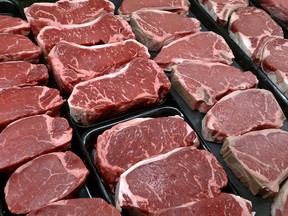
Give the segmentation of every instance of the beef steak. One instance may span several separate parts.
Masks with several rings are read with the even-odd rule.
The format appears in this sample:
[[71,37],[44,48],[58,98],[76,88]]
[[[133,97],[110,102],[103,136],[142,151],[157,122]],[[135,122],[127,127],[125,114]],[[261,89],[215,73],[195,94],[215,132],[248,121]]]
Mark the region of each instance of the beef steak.
[[78,123],[88,125],[100,120],[109,118],[141,108],[158,104],[164,100],[170,90],[171,84],[168,78],[158,65],[152,60],[140,58],[136,58],[115,73],[105,75],[77,84],[74,89],[68,100],[68,104],[70,109],[70,116]]
[[43,85],[47,84],[48,80],[48,70],[46,66],[42,64],[32,64],[28,62],[24,61],[13,61],[9,62],[4,62],[0,63],[0,91],[1,91],[8,88],[15,87],[20,87],[38,85]]
[[67,149],[70,147],[72,136],[72,127],[71,129],[68,122],[65,118],[57,117],[54,118],[47,115],[37,115],[28,117],[17,120],[7,126],[0,134],[0,159],[1,157],[0,166],[0,170],[10,171],[15,169],[26,162],[36,157],[45,153],[56,151],[62,151]]
[[52,49],[48,56],[49,63],[53,70],[54,77],[62,92],[70,94],[76,84],[114,71],[118,68],[129,62],[136,57],[149,58],[150,56],[146,47],[135,40],[127,40],[125,41],[111,44],[101,45],[97,45],[89,47],[79,45],[65,42],[60,42]]
[[271,209],[271,216],[283,216],[288,215],[288,180],[286,180],[284,184],[282,186],[279,192],[275,197],[272,204]]
[[284,22],[287,24],[288,24],[288,4],[287,0],[257,0],[257,2],[261,4],[262,7],[266,10],[274,17],[275,17]]
[[22,20],[21,18],[8,16],[6,15],[0,15],[0,33],[1,33],[20,34],[26,36],[28,36],[30,33],[30,24],[26,21]]
[[145,45],[149,50],[153,51],[157,51],[161,49],[165,45],[177,39],[196,32],[200,32],[200,23],[197,19],[185,17],[171,12],[158,10],[147,9],[145,10],[140,10],[132,13],[131,18],[131,25],[134,32],[138,41]]
[[223,64],[219,63],[208,63],[201,61],[193,61],[189,62],[185,62],[177,65],[173,67],[171,75],[171,82],[173,87],[179,94],[189,106],[192,110],[198,110],[201,112],[205,113],[220,99],[227,94],[233,91],[241,89],[253,88],[257,86],[258,82],[257,78],[250,72],[242,72],[237,68]]
[[58,152],[42,155],[28,162],[21,166],[12,174],[8,180],[4,190],[5,194],[5,199],[8,207],[11,212],[17,214],[26,214],[32,211],[40,208],[48,204],[70,196],[78,190],[82,186],[86,179],[88,174],[88,171],[82,161],[77,155],[70,151],[64,152]]
[[112,188],[116,185],[120,175],[131,166],[144,159],[157,155],[166,153],[176,148],[188,146],[192,145],[197,147],[199,143],[196,133],[193,130],[180,116],[168,116],[170,117],[148,118],[138,118],[118,124],[107,130],[97,138],[97,141],[95,145],[95,161],[106,183]]
[[249,132],[249,131],[267,128],[278,128],[282,127],[285,117],[278,103],[271,92],[263,89],[249,89],[245,90],[237,90],[227,95],[218,101],[207,113],[202,121],[202,135],[205,140],[221,143],[229,136],[237,136]]
[[197,32],[199,33],[192,34],[174,41],[171,43],[163,47],[158,55],[154,59],[156,62],[162,69],[170,71],[173,65],[192,60],[200,60],[208,62],[218,62],[226,64],[232,64],[232,60],[234,56],[231,50],[223,38],[219,35],[213,32]]
[[116,188],[115,199],[117,208],[127,209],[133,211],[134,215],[143,215],[154,214],[162,210],[169,208],[176,208],[187,204],[196,199],[203,199],[215,197],[220,194],[221,190],[227,183],[227,177],[225,172],[214,156],[206,150],[200,150],[189,147],[184,147],[173,150],[163,155],[144,160],[134,165],[121,175]]
[[265,198],[275,196],[279,189],[280,183],[285,180],[288,176],[288,132],[278,129],[267,129],[265,130],[255,131],[247,133],[241,136],[233,137],[228,137],[225,141],[220,152],[227,165],[228,165],[235,175],[254,195],[259,195]]

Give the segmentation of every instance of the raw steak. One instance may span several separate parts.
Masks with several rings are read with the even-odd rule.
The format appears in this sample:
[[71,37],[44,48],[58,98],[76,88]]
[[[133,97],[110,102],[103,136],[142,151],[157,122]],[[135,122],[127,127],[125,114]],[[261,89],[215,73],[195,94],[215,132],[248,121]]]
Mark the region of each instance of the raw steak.
[[185,62],[177,65],[173,67],[171,75],[171,82],[173,87],[185,101],[191,109],[196,110],[205,113],[220,99],[227,94],[233,91],[241,89],[253,88],[257,86],[258,82],[257,78],[250,72],[242,72],[237,68],[223,64],[219,63],[208,63],[201,61],[193,61],[189,62]]
[[288,180],[286,180],[286,181],[282,186],[279,192],[275,197],[272,204],[271,209],[271,216],[283,216],[288,215]]
[[[259,62],[259,51],[262,44],[271,36],[275,36],[283,38],[283,32],[281,28],[265,11],[252,6],[248,7],[239,9],[233,13],[232,13],[228,29],[230,37],[236,42],[243,51],[257,63]],[[249,25],[246,24],[249,23]]]
[[0,159],[0,170],[13,170],[30,160],[38,156],[49,152],[66,150],[70,147],[72,136],[72,128],[70,128],[68,121],[64,118],[58,117],[54,118],[47,115],[36,115],[34,116],[28,117],[17,120],[7,126],[0,134]]
[[121,5],[119,8],[118,13],[122,16],[128,20],[130,19],[131,13],[137,11],[141,9],[156,9],[160,10],[169,11],[180,14],[184,16],[188,15],[189,8],[191,3],[187,0],[156,0],[158,1],[152,0],[147,0],[139,2],[140,1],[130,0],[123,0]]
[[0,15],[0,33],[1,33],[20,34],[26,36],[28,36],[30,33],[30,24],[26,21],[25,21],[20,18],[13,17],[4,15]]
[[222,143],[227,136],[238,136],[253,130],[268,128],[281,128],[285,119],[285,117],[278,103],[271,92],[263,89],[248,89],[246,90],[237,90],[227,95],[218,101],[207,113],[202,121],[202,135],[205,140],[212,141],[219,143]]
[[76,84],[114,71],[118,68],[129,62],[136,57],[149,58],[150,56],[146,47],[135,40],[127,40],[125,41],[111,44],[101,45],[97,45],[89,47],[79,45],[65,42],[58,43],[51,51],[48,57],[51,68],[52,67],[55,80],[62,91],[69,94],[73,89]]
[[25,61],[12,61],[10,62],[6,62],[0,63],[0,91],[4,90],[5,89],[18,86],[19,87],[38,85],[43,85],[47,84],[48,80],[48,70],[45,65],[41,64],[36,65]]
[[20,88],[16,87],[7,89],[0,92],[0,130],[11,122],[24,117],[40,114],[47,114],[51,116],[59,115],[59,111],[64,101],[60,95],[60,92],[56,89],[49,88],[44,86],[34,86],[30,87],[26,87]]
[[132,13],[130,23],[138,41],[145,45],[149,50],[153,51],[157,51],[167,44],[177,39],[196,32],[200,32],[200,23],[197,19],[185,17],[171,12],[156,10],[140,10]]
[[227,177],[225,172],[222,167],[218,162],[214,155],[205,150],[200,150],[188,147],[184,147],[173,150],[163,155],[141,161],[130,168],[120,176],[116,189],[115,197],[116,207],[120,209],[127,209],[132,211],[136,215],[144,215],[153,214],[161,210],[169,208],[176,208],[188,204],[195,199],[201,199],[212,198],[220,194],[221,190],[227,183]]
[[200,32],[179,39],[163,47],[160,52],[154,59],[159,66],[165,70],[171,71],[173,65],[192,60],[200,60],[208,62],[218,62],[226,64],[232,64],[232,60],[234,56],[231,50],[223,38],[219,35],[213,32]]
[[76,199],[59,200],[61,201],[54,202],[47,205],[38,210],[33,211],[28,214],[27,216],[40,216],[57,215],[82,216],[90,216],[94,215],[105,216],[121,216],[120,212],[113,206],[108,204],[107,202],[100,198],[74,198]]
[[102,43],[112,43],[121,41],[129,39],[135,39],[135,35],[134,35],[130,26],[124,19],[119,16],[116,16],[107,12],[93,21],[83,24],[66,25],[56,26],[47,26],[41,29],[36,39],[38,44],[42,49],[46,56],[50,51],[56,44],[62,40],[88,46],[97,44]]
[[279,189],[280,183],[285,180],[288,176],[288,132],[278,129],[267,129],[265,130],[255,131],[247,133],[241,136],[233,137],[228,137],[225,141],[220,152],[223,158],[235,175],[254,195],[259,195],[265,198],[275,196]]
[[88,22],[93,20],[106,11],[113,13],[115,7],[111,1],[105,0],[61,0],[54,3],[44,3],[46,2],[39,3],[35,3],[28,7],[24,8],[24,11],[27,19],[31,26],[31,29],[34,35],[36,36],[42,28],[48,25],[59,26],[63,24],[79,24]]
[[109,118],[138,109],[154,105],[163,101],[169,92],[171,84],[165,73],[163,72],[153,60],[138,58],[136,58],[115,73],[101,76],[88,81],[77,84],[74,89],[68,100],[68,104],[70,109],[70,115],[77,123],[89,125],[97,121]]
[[221,194],[213,198],[192,201],[192,202],[184,206],[173,208],[167,209],[159,212],[154,216],[174,216],[178,215],[185,216],[190,216],[194,215],[201,216],[231,216],[252,216],[252,206],[251,202],[238,196],[231,194],[225,193],[221,193]]
[[176,148],[188,146],[192,145],[198,148],[199,144],[199,141],[196,134],[190,126],[179,116],[169,116],[171,117],[147,118],[137,118],[114,126],[110,129],[105,131],[102,135],[98,136],[95,146],[95,161],[106,183],[112,188],[115,186],[121,174],[131,166],[144,159],[157,155],[166,153]]
[[249,0],[198,0],[200,4],[210,15],[216,22],[222,26],[225,26],[228,22],[231,14],[238,9],[247,7],[249,4]]
[[21,166],[12,174],[8,180],[4,190],[5,194],[5,199],[8,207],[11,212],[17,214],[26,214],[32,211],[40,208],[48,204],[70,196],[79,190],[85,181],[89,173],[81,159],[77,155],[70,151],[64,152],[58,152],[42,155],[28,162]]
[[36,46],[28,37],[22,35],[14,34],[3,33],[1,34],[0,35],[0,62],[9,61],[22,61],[20,60],[27,61],[33,63],[37,63],[42,53],[40,47]]
[[267,75],[286,96],[288,97],[288,40],[286,39],[277,38],[268,42],[264,48],[262,53],[261,60],[261,66],[263,70]]

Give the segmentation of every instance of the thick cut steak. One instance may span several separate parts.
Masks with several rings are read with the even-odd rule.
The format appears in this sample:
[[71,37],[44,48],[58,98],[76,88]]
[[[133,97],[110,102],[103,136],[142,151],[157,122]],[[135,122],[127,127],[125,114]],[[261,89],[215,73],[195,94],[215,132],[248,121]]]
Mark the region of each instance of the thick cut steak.
[[276,38],[271,40],[266,44],[266,45],[263,50],[261,58],[261,66],[263,70],[267,75],[288,98],[288,39]]
[[271,216],[283,216],[288,215],[288,180],[286,180],[286,181],[282,186],[279,192],[275,197],[272,204],[271,209]]
[[247,7],[249,4],[249,0],[198,0],[200,4],[210,15],[216,22],[222,26],[224,26],[227,24],[231,14],[238,9],[241,8]]
[[134,165],[121,175],[116,188],[115,199],[117,208],[131,210],[136,215],[144,215],[153,214],[168,208],[176,208],[188,204],[195,199],[201,199],[212,198],[220,194],[222,187],[226,186],[227,182],[227,177],[224,170],[217,160],[214,155],[205,150],[200,150],[189,147],[184,147],[173,150],[163,155],[141,161]]
[[108,204],[107,202],[100,198],[76,198],[72,199],[62,200],[55,202],[51,203],[41,208],[41,209],[30,212],[27,216],[40,216],[57,215],[82,216],[91,216],[93,215],[98,216],[96,215],[103,216],[121,216],[120,212],[113,206]]
[[118,42],[129,39],[135,39],[135,35],[134,35],[130,26],[124,19],[119,16],[116,16],[107,12],[102,14],[103,15],[92,21],[84,24],[80,24],[55,26],[47,26],[42,29],[39,33],[36,40],[38,44],[42,49],[45,54],[48,54],[55,45],[62,40],[69,42],[72,42],[77,44],[89,46],[101,43],[105,44],[110,43]]
[[44,86],[33,86],[31,87],[26,87],[20,88],[16,87],[7,89],[0,92],[0,129],[1,129],[13,121],[25,117],[40,114],[47,114],[51,116],[59,115],[59,111],[64,101],[60,95],[60,92],[56,89],[49,88]]
[[89,173],[82,160],[77,155],[70,151],[64,152],[58,152],[42,155],[28,162],[21,166],[10,176],[4,189],[6,202],[9,209],[12,213],[19,214],[26,214],[33,210],[39,209],[47,204],[63,199],[72,195],[83,185]]
[[200,60],[208,62],[218,62],[226,64],[232,64],[232,60],[234,56],[231,50],[223,38],[219,35],[213,32],[197,32],[199,33],[192,34],[174,41],[168,45],[164,46],[160,52],[154,59],[159,66],[165,70],[171,70],[172,66],[186,61],[195,60]]
[[114,71],[130,61],[136,57],[147,58],[147,60],[150,56],[146,47],[135,40],[127,40],[125,41],[111,44],[101,45],[97,45],[89,47],[65,42],[60,42],[53,48],[49,54],[48,59],[53,71],[54,77],[62,92],[70,94],[76,84]]
[[2,33],[4,34],[0,34],[0,62],[11,61],[27,61],[33,63],[37,63],[42,53],[41,48],[35,45],[28,37],[21,35],[16,34]]
[[74,89],[68,100],[68,104],[70,108],[70,114],[77,123],[88,125],[100,120],[109,118],[138,109],[154,105],[163,101],[169,92],[171,84],[165,73],[158,66],[153,60],[137,58],[114,73],[94,78],[94,79],[77,84]]
[[208,111],[217,101],[227,94],[235,90],[253,88],[257,86],[258,82],[257,78],[250,72],[242,72],[237,68],[223,64],[219,63],[208,63],[201,61],[192,61],[190,62],[185,62],[177,65],[173,67],[171,75],[171,82],[173,87],[185,101],[189,106],[192,110],[198,110],[204,113]]
[[200,32],[200,23],[197,19],[185,17],[174,13],[165,11],[148,9],[146,10],[140,10],[132,13],[131,18],[131,25],[134,32],[138,41],[145,45],[149,50],[153,51],[157,51],[167,44],[177,39],[196,32]]
[[227,165],[228,165],[238,179],[255,195],[259,195],[265,198],[275,196],[279,190],[279,186],[288,176],[288,132],[278,129],[264,129],[266,130],[255,131],[247,133],[241,136],[232,137],[228,137],[225,141],[220,152]]
[[271,92],[263,89],[248,89],[246,90],[237,90],[227,95],[218,101],[207,113],[202,121],[202,135],[205,140],[221,143],[229,136],[238,136],[247,132],[267,128],[278,128],[282,127],[285,117],[278,103]]
[[116,184],[121,174],[131,166],[144,159],[157,155],[166,153],[176,148],[188,146],[192,145],[198,147],[199,143],[196,133],[193,130],[180,116],[169,116],[171,117],[147,118],[137,118],[114,126],[110,129],[105,131],[102,135],[98,136],[95,146],[95,161],[100,171],[105,182],[113,188]]
[[[250,6],[245,8],[241,8],[234,12],[231,16],[228,29],[230,37],[236,42],[243,51],[257,63],[259,62],[259,54],[262,45],[268,37],[274,36],[283,38],[283,32],[281,28],[265,11],[252,6]],[[246,24],[249,23],[249,25]]]
[[49,152],[66,150],[70,147],[72,136],[72,127],[71,129],[68,122],[65,118],[57,117],[51,117],[47,115],[36,115],[34,116],[28,117],[17,120],[7,126],[0,134],[0,159],[1,157],[0,166],[0,170],[13,170],[28,161],[38,156]]
[[20,18],[13,17],[4,15],[0,15],[0,33],[1,33],[20,34],[26,36],[28,36],[30,33],[30,24],[26,21],[25,21]]
[[175,208],[167,209],[156,214],[155,216],[178,216],[176,215],[183,216],[190,216],[194,215],[201,216],[231,216],[252,216],[252,206],[251,202],[238,196],[231,194],[226,193],[222,193],[215,197],[206,199],[196,200],[184,206]]
[[259,2],[264,9],[268,11],[271,15],[288,24],[288,4],[287,0],[257,0],[257,2]]
[[31,29],[34,35],[36,36],[42,28],[48,25],[59,26],[63,24],[80,24],[88,22],[93,20],[106,11],[109,12],[113,12],[115,7],[111,1],[105,0],[72,0],[74,1],[66,0],[61,0],[54,3],[35,3],[28,7],[24,8],[24,11],[27,19],[31,26]]
[[184,16],[186,16],[188,13],[190,5],[190,2],[187,0],[156,0],[158,1],[152,0],[147,0],[139,2],[138,1],[130,0],[123,0],[122,4],[121,5],[118,10],[118,13],[122,16],[128,20],[130,19],[131,13],[137,11],[141,9],[155,9],[160,10],[169,11],[180,14]]
[[8,88],[15,87],[20,87],[38,85],[43,85],[47,84],[48,80],[48,70],[46,66],[42,64],[32,64],[28,62],[24,61],[12,61],[10,62],[4,62],[0,63],[0,91]]

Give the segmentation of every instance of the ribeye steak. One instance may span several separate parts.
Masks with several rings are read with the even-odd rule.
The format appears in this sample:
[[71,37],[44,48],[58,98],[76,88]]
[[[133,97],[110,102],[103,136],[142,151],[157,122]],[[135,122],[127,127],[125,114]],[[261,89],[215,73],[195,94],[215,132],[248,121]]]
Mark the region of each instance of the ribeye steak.
[[20,34],[26,36],[28,36],[30,33],[30,24],[26,21],[22,19],[17,17],[13,17],[5,15],[0,15],[0,33],[1,33]]

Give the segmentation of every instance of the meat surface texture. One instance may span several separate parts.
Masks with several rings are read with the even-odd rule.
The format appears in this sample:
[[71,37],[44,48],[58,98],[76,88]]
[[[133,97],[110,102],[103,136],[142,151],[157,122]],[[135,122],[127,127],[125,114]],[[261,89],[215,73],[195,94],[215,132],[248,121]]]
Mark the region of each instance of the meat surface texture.
[[225,172],[214,156],[206,150],[200,150],[188,147],[179,148],[162,155],[141,161],[130,168],[120,176],[115,195],[116,207],[129,210],[134,213],[133,215],[151,215],[168,208],[176,208],[187,204],[196,199],[203,199],[212,198],[219,195],[221,188],[227,184],[227,177]]
[[131,166],[144,159],[157,155],[166,153],[178,147],[192,146],[199,147],[199,142],[197,135],[189,125],[179,116],[169,116],[171,117],[147,118],[138,118],[122,123],[118,124],[107,130],[97,138],[97,141],[95,145],[95,161],[105,182],[112,188],[116,185],[120,175]]
[[21,118],[39,114],[47,114],[51,116],[59,115],[59,111],[64,101],[60,95],[60,92],[56,89],[49,88],[44,86],[34,86],[32,87],[26,87],[20,88],[16,87],[7,89],[0,92],[0,129],[1,129],[13,121]]
[[232,64],[232,60],[234,56],[231,50],[223,38],[219,35],[213,32],[199,32],[179,39],[163,47],[158,55],[154,59],[159,66],[164,70],[171,71],[172,66],[186,61],[195,60],[200,60],[208,62],[218,62],[226,64]]
[[72,127],[71,129],[68,122],[66,119],[59,117],[51,117],[47,115],[37,115],[28,117],[17,120],[7,126],[0,134],[0,159],[1,157],[0,166],[0,171],[7,171],[14,170],[21,165],[30,160],[40,155],[50,152],[57,151],[61,151],[65,150],[69,148],[71,144],[72,134]]
[[101,43],[105,44],[123,41],[129,39],[135,39],[135,37],[130,26],[124,19],[119,16],[116,16],[107,12],[102,15],[93,21],[82,24],[67,25],[55,26],[47,26],[42,29],[41,30],[36,39],[38,44],[42,49],[44,53],[48,54],[53,47],[59,42],[63,40],[68,42],[72,42],[77,44],[89,46],[94,45]]
[[4,15],[0,15],[0,33],[1,33],[20,34],[26,36],[28,36],[30,33],[30,24],[26,21],[25,21],[20,18],[13,17]]
[[261,58],[261,66],[263,70],[267,75],[288,98],[288,39],[276,38],[271,40],[266,44],[266,45],[263,50]]
[[27,61],[33,63],[37,63],[42,53],[40,47],[36,46],[28,37],[21,35],[16,34],[2,33],[4,34],[0,34],[0,44],[1,42],[0,51],[0,62],[11,61]]
[[62,92],[71,93],[75,85],[80,82],[89,80],[96,77],[113,72],[136,57],[147,58],[147,60],[150,56],[146,47],[135,40],[127,40],[125,41],[111,44],[101,45],[97,45],[89,47],[79,45],[65,42],[58,43],[51,51],[48,56],[49,63],[52,68],[54,77]]
[[72,0],[74,1],[66,0],[61,0],[54,3],[44,3],[46,2],[39,3],[35,3],[28,7],[24,8],[24,12],[28,21],[31,26],[32,33],[36,36],[43,27],[50,25],[55,26],[59,26],[65,24],[80,24],[88,22],[93,20],[99,16],[105,11],[113,13],[115,7],[111,1],[105,0]]
[[259,2],[264,9],[268,11],[271,15],[288,24],[288,2],[285,0],[257,0],[257,2]]
[[[270,36],[279,37],[283,38],[283,33],[282,29],[265,11],[252,6],[248,7],[242,8],[232,13],[229,23],[228,31],[230,36],[248,56],[252,58],[254,62],[259,63],[259,52],[261,52],[261,47]],[[249,25],[246,24],[249,23]]]
[[26,214],[32,211],[40,208],[48,204],[70,196],[78,190],[82,186],[86,179],[89,172],[82,161],[77,155],[70,151],[64,152],[59,152],[46,154],[38,157],[26,163],[18,168],[9,178],[4,189],[6,202],[10,211],[15,214]]
[[163,101],[169,92],[170,91],[171,83],[165,74],[153,60],[137,58],[114,73],[94,78],[94,79],[77,84],[74,89],[68,100],[68,104],[70,109],[70,115],[76,122],[85,125],[89,125],[97,121],[109,118],[135,110],[157,104]]
[[145,45],[149,50],[153,51],[157,51],[161,49],[165,45],[177,39],[200,31],[200,23],[197,19],[185,17],[174,13],[165,11],[157,10],[138,10],[140,11],[133,12],[131,16],[131,25],[134,32],[138,41]]
[[1,91],[8,88],[15,87],[21,87],[39,85],[45,85],[48,81],[48,70],[46,66],[42,64],[32,64],[28,62],[22,61],[12,61],[10,62],[4,62],[0,63],[0,91]]
[[286,180],[286,181],[282,186],[279,192],[275,197],[272,204],[271,209],[271,216],[283,216],[288,215],[288,180]]
[[118,10],[118,13],[126,19],[129,20],[132,12],[139,11],[137,10],[144,9],[155,9],[160,10],[169,11],[180,14],[184,16],[188,15],[189,8],[191,3],[187,0],[156,0],[158,1],[152,0],[147,0],[139,2],[140,1],[128,0],[123,0],[122,4],[121,5]]
[[184,216],[192,216],[190,215],[205,216],[209,215],[218,216],[252,216],[252,206],[251,202],[238,196],[226,193],[221,193],[221,194],[213,198],[192,201],[192,202],[184,206],[175,208],[167,209],[156,214],[155,216],[175,216],[179,215]]
[[227,24],[230,17],[232,13],[238,9],[247,7],[250,1],[246,0],[198,0],[200,4],[210,15],[216,22],[222,26],[224,26]]
[[227,95],[218,101],[207,113],[202,121],[202,130],[201,132],[204,139],[208,141],[213,141],[222,144],[226,137],[231,136],[238,136],[247,132],[267,128],[282,128],[285,117],[278,103],[271,92],[263,89],[248,89],[246,90],[237,90]]
[[192,61],[190,62],[185,62],[177,65],[173,67],[171,75],[171,82],[173,87],[179,94],[189,106],[192,110],[198,110],[201,112],[205,113],[220,99],[227,94],[235,90],[253,88],[257,86],[258,82],[257,77],[250,72],[242,72],[237,68],[223,64],[219,63],[208,63],[201,61]]
[[264,129],[266,130],[255,131],[247,133],[241,136],[233,137],[228,137],[225,141],[220,152],[227,165],[228,165],[238,179],[255,195],[259,195],[265,198],[275,196],[279,190],[279,186],[288,176],[288,132],[278,129]]
[[76,198],[72,199],[62,200],[55,202],[54,202],[43,207],[41,209],[30,212],[27,216],[37,216],[58,215],[81,216],[89,216],[93,215],[106,216],[121,216],[120,212],[113,206],[108,204],[107,202],[100,198]]

